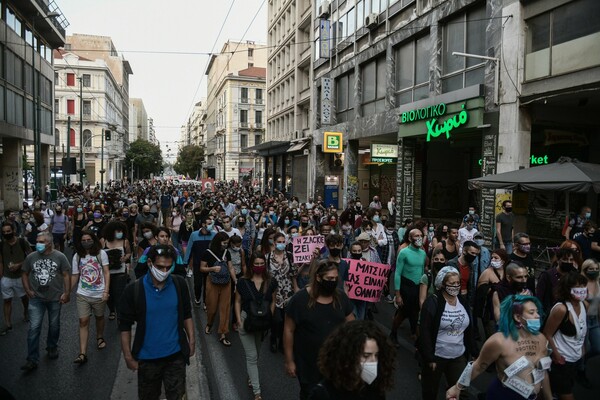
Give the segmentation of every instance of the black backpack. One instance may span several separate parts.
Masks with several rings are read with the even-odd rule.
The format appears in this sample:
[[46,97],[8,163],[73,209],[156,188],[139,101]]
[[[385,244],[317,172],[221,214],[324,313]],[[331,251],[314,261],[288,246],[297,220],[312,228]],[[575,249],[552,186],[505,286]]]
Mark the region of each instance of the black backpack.
[[271,326],[273,316],[271,312],[270,302],[264,299],[264,291],[260,291],[261,295],[259,299],[255,297],[247,279],[243,279],[252,297],[243,327],[246,332],[260,332],[268,330]]

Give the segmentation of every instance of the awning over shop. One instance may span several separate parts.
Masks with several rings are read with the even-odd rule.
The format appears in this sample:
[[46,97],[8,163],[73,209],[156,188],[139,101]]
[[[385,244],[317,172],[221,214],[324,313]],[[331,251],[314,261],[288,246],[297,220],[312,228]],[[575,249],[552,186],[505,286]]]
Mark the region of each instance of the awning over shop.
[[309,144],[309,141],[303,141],[293,144],[287,151],[287,153],[290,153],[302,150]]
[[248,151],[255,151],[261,156],[267,156],[285,154],[289,147],[290,143],[286,141],[269,141],[247,148]]

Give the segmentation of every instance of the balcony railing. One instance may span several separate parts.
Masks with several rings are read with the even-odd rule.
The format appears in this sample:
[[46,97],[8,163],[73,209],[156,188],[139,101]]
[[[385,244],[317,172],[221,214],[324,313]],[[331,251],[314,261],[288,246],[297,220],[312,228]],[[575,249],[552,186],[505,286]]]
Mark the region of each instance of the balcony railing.
[[249,101],[249,99],[244,97],[243,96],[240,100],[241,103],[248,103]]
[[240,122],[240,127],[243,128],[248,128],[248,122]]
[[259,98],[255,99],[255,104],[263,104],[263,100],[262,98]]

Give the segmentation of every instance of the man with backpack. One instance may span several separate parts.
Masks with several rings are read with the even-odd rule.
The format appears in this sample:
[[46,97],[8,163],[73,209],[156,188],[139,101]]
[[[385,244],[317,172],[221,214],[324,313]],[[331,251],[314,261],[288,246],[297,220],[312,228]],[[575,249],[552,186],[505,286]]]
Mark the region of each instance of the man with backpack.
[[[189,293],[184,278],[172,275],[177,257],[173,247],[166,245],[156,245],[148,252],[148,261],[149,273],[126,287],[118,308],[119,329],[121,333],[121,344],[124,357],[128,368],[138,372],[138,397],[142,399],[159,397],[164,384],[166,398],[181,399],[186,393],[186,365],[195,352],[195,338]],[[132,347],[131,342],[131,327],[136,322],[136,330]]]
[[6,335],[12,328],[11,316],[12,312],[12,300],[15,296],[20,297],[23,304],[24,312],[24,320],[28,322],[28,307],[29,301],[24,289],[21,278],[22,274],[21,268],[26,256],[32,251],[27,241],[23,238],[18,238],[15,234],[15,230],[13,224],[5,221],[2,225],[2,239],[0,249],[0,267],[1,289],[3,301],[3,310],[5,323],[5,327],[0,330],[0,336]]

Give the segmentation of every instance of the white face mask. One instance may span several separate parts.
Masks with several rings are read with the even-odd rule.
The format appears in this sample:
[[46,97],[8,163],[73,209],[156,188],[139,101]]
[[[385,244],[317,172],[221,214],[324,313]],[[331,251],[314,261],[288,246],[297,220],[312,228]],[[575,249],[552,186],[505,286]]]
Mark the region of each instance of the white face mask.
[[151,232],[146,232],[143,234],[144,238],[149,239],[151,239],[153,237],[153,233]]
[[586,300],[588,293],[587,287],[579,288],[576,287],[571,289],[571,293],[574,298],[580,301],[582,301]]
[[378,362],[364,362],[362,363],[361,364],[361,379],[368,384],[371,384],[377,377]]
[[502,264],[502,260],[491,260],[490,264],[494,269],[498,269],[502,267],[503,263]]
[[150,270],[153,276],[157,281],[162,282],[166,280],[171,273],[173,269],[173,268],[170,269],[166,271],[164,271],[157,269],[154,265],[150,265]]

